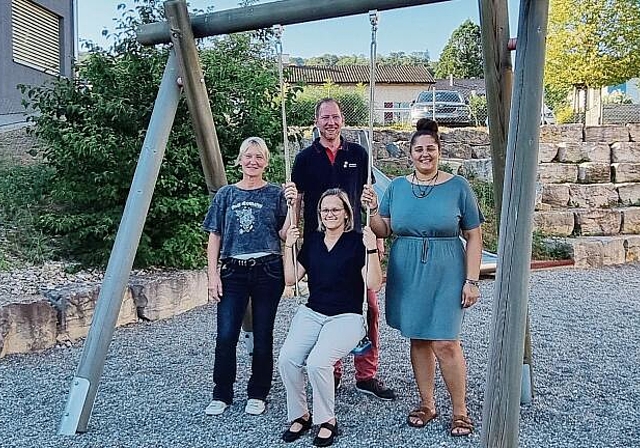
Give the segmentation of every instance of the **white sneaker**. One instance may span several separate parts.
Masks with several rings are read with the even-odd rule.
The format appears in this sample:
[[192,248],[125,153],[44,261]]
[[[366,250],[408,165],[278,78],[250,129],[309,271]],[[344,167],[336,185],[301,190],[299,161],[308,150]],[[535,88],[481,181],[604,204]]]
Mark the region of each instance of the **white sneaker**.
[[258,399],[248,399],[246,404],[245,411],[248,414],[255,415],[259,415],[265,412],[266,406],[265,401]]
[[205,414],[211,416],[216,415],[220,415],[226,410],[228,406],[225,402],[218,400],[213,400],[207,407],[205,410]]

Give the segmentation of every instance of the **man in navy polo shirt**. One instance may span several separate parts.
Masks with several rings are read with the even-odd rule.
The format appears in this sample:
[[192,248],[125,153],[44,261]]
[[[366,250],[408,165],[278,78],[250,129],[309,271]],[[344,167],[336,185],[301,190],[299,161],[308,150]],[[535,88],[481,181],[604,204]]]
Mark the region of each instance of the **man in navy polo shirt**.
[[[322,193],[331,188],[339,187],[347,193],[354,212],[354,228],[360,232],[362,227],[362,217],[360,199],[363,188],[367,181],[368,158],[367,151],[361,146],[355,143],[346,141],[341,135],[344,119],[338,102],[330,97],[319,101],[315,110],[315,124],[321,136],[296,156],[292,172],[292,180],[296,185],[301,200],[304,204],[304,236],[318,227],[317,214],[317,204]],[[379,313],[378,298],[374,291],[368,289],[368,335],[372,343],[371,350],[354,358],[356,387],[359,391],[373,395],[384,400],[395,400],[395,394],[393,390],[384,386],[383,382],[376,378],[379,353],[379,333],[378,329]],[[334,372],[336,388],[340,385],[342,373],[342,365],[340,361],[336,364]],[[384,249],[383,240],[378,240],[380,252]]]

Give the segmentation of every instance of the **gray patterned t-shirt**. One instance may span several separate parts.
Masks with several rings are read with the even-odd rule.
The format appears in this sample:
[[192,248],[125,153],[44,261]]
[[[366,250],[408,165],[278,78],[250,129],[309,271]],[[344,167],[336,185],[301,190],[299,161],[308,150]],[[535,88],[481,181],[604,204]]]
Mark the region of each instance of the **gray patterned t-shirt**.
[[221,236],[220,259],[239,255],[263,252],[271,254],[281,254],[281,241],[278,234],[284,223],[287,213],[287,205],[282,188],[272,184],[268,184],[263,187],[253,190],[244,190],[234,185],[228,185],[221,188],[214,197],[203,224],[204,229],[209,232],[213,232]]

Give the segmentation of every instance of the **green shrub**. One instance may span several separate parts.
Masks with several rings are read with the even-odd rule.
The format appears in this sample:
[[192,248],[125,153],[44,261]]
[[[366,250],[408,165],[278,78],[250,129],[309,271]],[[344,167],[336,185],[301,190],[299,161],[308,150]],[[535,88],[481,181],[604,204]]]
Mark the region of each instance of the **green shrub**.
[[488,182],[482,181],[474,178],[469,180],[471,186],[478,200],[481,211],[485,218],[485,222],[482,226],[483,242],[483,249],[493,253],[497,253],[498,241],[498,232],[496,215],[494,210],[495,204],[494,199],[493,184]]
[[[158,1],[138,1],[135,10],[141,19],[126,10],[118,26],[121,31],[109,52],[96,47],[77,66],[78,80],[59,79],[40,87],[22,86],[25,104],[37,113],[30,119],[36,124],[34,132],[49,144],[43,155],[47,164],[55,174],[51,180],[50,193],[55,209],[41,218],[42,228],[50,234],[60,235],[67,255],[87,265],[104,265],[108,259],[122,214],[168,55],[167,47],[143,47],[136,43],[133,31],[141,22],[152,22],[162,19]],[[230,162],[235,159],[241,141],[249,136],[262,136],[272,149],[281,140],[278,79],[274,61],[269,58],[268,41],[257,41],[248,34],[236,34],[211,40],[211,45],[200,52],[213,115],[225,164],[231,173],[235,171]],[[135,262],[137,266],[159,265],[189,268],[203,265],[206,236],[200,227],[209,203],[191,122],[185,102],[180,101]]]
[[539,260],[564,260],[571,259],[572,255],[572,249],[570,245],[565,244],[563,240],[558,238],[550,238],[537,230],[533,232],[532,239],[532,259]]
[[54,239],[44,234],[38,226],[39,216],[48,205],[46,199],[54,172],[51,168],[41,164],[27,165],[16,165],[0,160],[0,271],[25,264],[39,264],[54,257],[56,245]]
[[485,126],[486,120],[488,116],[487,107],[487,100],[486,96],[474,95],[470,97],[469,104],[471,111],[471,116],[474,121],[475,126]]

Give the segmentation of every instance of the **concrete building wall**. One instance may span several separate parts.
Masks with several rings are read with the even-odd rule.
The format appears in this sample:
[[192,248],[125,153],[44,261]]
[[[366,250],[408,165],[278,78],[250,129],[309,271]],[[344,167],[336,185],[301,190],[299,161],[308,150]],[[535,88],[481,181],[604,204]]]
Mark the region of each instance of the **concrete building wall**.
[[[412,101],[415,100],[419,93],[425,90],[429,90],[430,86],[426,84],[408,84],[404,85],[390,84],[380,84],[375,86],[375,121],[378,123],[401,122],[408,122],[409,118],[409,112],[407,109]],[[387,109],[389,105],[395,108],[399,108],[398,112],[392,112],[380,110],[381,109]]]
[[[0,74],[0,125],[23,120],[23,108],[21,104],[21,92],[15,87],[19,84],[39,85],[55,76],[19,63],[14,62],[12,40],[13,36],[12,23],[12,0],[2,0],[0,4]],[[28,0],[50,11],[60,18],[60,75],[68,77],[72,76],[72,65],[75,52],[75,33],[74,0]]]

